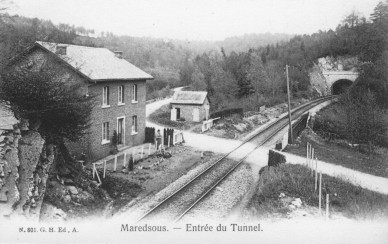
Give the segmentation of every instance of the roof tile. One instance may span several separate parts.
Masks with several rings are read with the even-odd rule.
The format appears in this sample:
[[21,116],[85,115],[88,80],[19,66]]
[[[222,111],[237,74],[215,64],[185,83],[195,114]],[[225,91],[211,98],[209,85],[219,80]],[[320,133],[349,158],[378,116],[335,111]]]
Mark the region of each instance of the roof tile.
[[66,55],[56,54],[59,57],[86,76],[95,81],[102,80],[129,79],[127,80],[144,79],[153,79],[153,77],[130,63],[124,59],[116,57],[114,53],[105,48],[101,48],[55,43],[37,41],[36,43],[55,54],[56,50],[57,45],[66,46]]

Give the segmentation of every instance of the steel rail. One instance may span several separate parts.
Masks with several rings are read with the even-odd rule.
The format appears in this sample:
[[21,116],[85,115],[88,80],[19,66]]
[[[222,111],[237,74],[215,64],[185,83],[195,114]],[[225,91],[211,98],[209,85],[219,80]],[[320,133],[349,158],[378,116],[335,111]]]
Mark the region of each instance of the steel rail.
[[[215,183],[203,194],[187,209],[179,216],[173,221],[176,222],[183,218],[189,211],[201,201],[215,188],[229,175],[242,163],[257,149],[263,145],[275,136],[278,132],[282,130],[289,125],[287,124],[289,123],[284,123],[282,126],[277,129],[261,142],[252,150],[247,154],[234,166],[225,174]],[[315,101],[312,102],[307,105],[311,105],[315,103],[317,101],[313,102]],[[279,119],[278,122],[279,122],[285,118],[284,116],[283,118]],[[298,121],[297,124],[301,124],[301,121]],[[319,101],[325,100],[329,99],[327,98]]]
[[[171,194],[152,208],[135,222],[139,222],[147,217],[152,213],[156,211],[160,206],[164,204],[170,199],[176,195],[205,173],[217,165],[224,159],[250,141],[255,138],[259,136],[268,130],[276,125],[280,124],[284,119],[288,118],[288,114],[283,115],[258,132],[245,140],[238,146],[229,152],[225,154],[219,159],[211,165],[198,174],[192,179]],[[252,153],[259,147],[261,146],[269,140],[280,131],[286,127],[288,123],[284,123],[281,127],[279,127],[276,131],[272,133],[263,141],[251,151],[246,155],[234,166],[225,174],[209,189],[196,200],[189,208],[185,210],[183,214],[179,215],[179,217],[175,219],[175,222],[179,220],[196,205],[218,185],[232,172]],[[302,105],[292,110],[292,114],[293,114],[309,106],[314,107],[316,103],[320,103],[324,101],[328,100],[332,97],[329,96],[317,99],[310,102]]]

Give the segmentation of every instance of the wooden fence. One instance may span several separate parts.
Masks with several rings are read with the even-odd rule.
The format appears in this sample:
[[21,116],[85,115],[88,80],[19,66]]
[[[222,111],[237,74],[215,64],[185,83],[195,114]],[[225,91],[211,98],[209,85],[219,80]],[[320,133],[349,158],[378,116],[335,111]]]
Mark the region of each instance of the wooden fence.
[[219,118],[217,117],[224,118],[229,117],[234,114],[239,114],[242,118],[244,115],[243,108],[235,108],[231,109],[227,109],[213,113],[210,116],[210,118]]

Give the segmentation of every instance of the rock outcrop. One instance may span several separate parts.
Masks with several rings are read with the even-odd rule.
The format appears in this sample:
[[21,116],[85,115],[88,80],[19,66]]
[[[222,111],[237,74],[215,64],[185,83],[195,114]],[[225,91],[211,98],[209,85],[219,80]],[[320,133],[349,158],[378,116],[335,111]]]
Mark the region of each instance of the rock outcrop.
[[[33,220],[39,219],[40,211],[42,205],[46,187],[46,181],[48,177],[48,171],[54,159],[54,150],[52,146],[46,146],[44,140],[37,131],[26,131],[26,124],[16,124],[12,130],[8,130],[3,132],[0,138],[0,219],[4,217],[22,217]],[[18,128],[25,129],[22,131]]]

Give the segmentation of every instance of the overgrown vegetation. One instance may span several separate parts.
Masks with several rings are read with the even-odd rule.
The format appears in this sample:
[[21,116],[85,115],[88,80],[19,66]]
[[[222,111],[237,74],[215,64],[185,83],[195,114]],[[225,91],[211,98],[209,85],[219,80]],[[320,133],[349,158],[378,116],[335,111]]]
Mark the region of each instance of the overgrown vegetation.
[[[287,196],[292,196],[300,199],[309,206],[318,207],[319,198],[317,193],[314,193],[314,178],[310,176],[310,172],[306,167],[299,165],[283,164],[277,167],[266,167],[261,174],[257,190],[251,201],[249,208],[256,217],[271,217],[278,215],[285,216],[290,210],[280,202],[279,196],[282,192]],[[384,218],[388,217],[388,205],[387,207],[388,196],[367,190],[344,181],[327,175],[323,175],[322,190],[324,195],[330,193],[330,203],[331,211],[342,214],[347,218],[361,219]]]
[[169,107],[169,105],[165,105],[160,108],[150,115],[148,119],[152,122],[155,123],[169,127],[180,129],[186,129],[190,128],[190,124],[188,122],[182,121],[171,121],[171,113]]
[[180,78],[183,85],[191,85],[197,90],[205,90],[209,92],[210,99],[213,103],[213,109],[218,110],[225,108],[238,107],[243,103],[245,109],[254,110],[266,103],[272,97],[283,97],[286,90],[286,83],[284,68],[286,64],[290,65],[289,73],[292,92],[294,96],[310,97],[315,95],[310,85],[309,72],[318,58],[329,56],[334,57],[344,56],[351,57],[357,57],[361,64],[358,68],[361,75],[355,85],[365,91],[367,87],[374,95],[378,104],[382,106],[388,106],[388,74],[388,44],[388,1],[378,3],[369,20],[353,11],[343,21],[335,30],[322,31],[309,35],[299,35],[286,42],[273,44],[239,53],[233,51],[228,54],[222,49],[221,53],[211,52],[198,55],[193,59],[188,57],[180,69]]
[[[292,146],[287,146],[284,151],[293,154],[298,155],[302,157],[306,157],[306,145],[308,141],[315,149],[315,155],[318,159],[328,163],[339,165],[347,168],[374,175],[388,178],[388,148],[380,147],[375,147],[374,153],[370,154],[367,145],[358,146],[360,145],[352,146],[347,140],[336,138],[327,133],[322,134],[322,131],[314,131],[307,127],[296,140],[297,144]],[[328,117],[329,118],[336,118],[340,117],[341,110],[337,110],[337,106],[331,106],[326,109],[318,113],[315,123],[322,118]],[[338,127],[334,127],[335,129],[339,131]],[[338,121],[333,120],[335,124]],[[332,139],[329,140],[329,135]]]
[[6,68],[0,77],[0,99],[4,104],[8,104],[15,117],[19,119],[28,121],[30,130],[37,130],[45,140],[46,145],[55,145],[59,147],[66,161],[70,163],[72,159],[65,145],[65,140],[75,142],[81,139],[86,134],[90,124],[90,116],[94,103],[94,96],[84,96],[79,90],[81,84],[72,84],[72,82],[64,80],[61,69],[50,64],[43,65],[40,69],[26,70],[15,64]]

